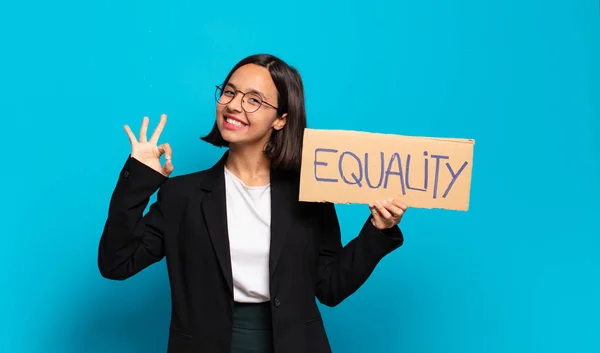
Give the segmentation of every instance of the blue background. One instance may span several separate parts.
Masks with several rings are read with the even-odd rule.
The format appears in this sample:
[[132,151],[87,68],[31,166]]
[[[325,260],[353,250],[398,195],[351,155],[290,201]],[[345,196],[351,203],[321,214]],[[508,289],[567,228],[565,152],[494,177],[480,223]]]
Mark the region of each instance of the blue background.
[[[322,308],[334,352],[473,353],[600,352],[600,232],[598,228],[600,189],[600,64],[600,15],[597,0],[424,0],[286,3],[279,1],[180,2],[174,1],[107,1],[5,2],[0,6],[0,107],[3,149],[0,278],[0,351],[30,353],[165,352],[169,320],[169,290],[164,260],[124,283],[102,279],[96,267],[97,247],[113,186],[131,147],[122,126],[129,123],[137,133],[143,115],[151,116],[152,128],[163,111],[171,117],[161,140],[172,143],[176,175],[210,167],[223,152],[197,139],[211,127],[214,117],[213,89],[240,58],[258,52],[274,53],[300,69],[306,86],[309,126],[317,128],[351,129],[402,134],[476,139],[471,206],[468,212],[411,209],[403,221],[406,245],[385,259],[363,288],[337,308]],[[338,206],[346,243],[355,235],[369,211],[363,204]]]

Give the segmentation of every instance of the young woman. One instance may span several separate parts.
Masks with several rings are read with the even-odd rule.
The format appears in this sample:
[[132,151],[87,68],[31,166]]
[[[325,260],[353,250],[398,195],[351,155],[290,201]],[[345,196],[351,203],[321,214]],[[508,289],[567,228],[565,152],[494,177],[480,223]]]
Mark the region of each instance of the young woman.
[[[307,203],[298,201],[302,138],[306,122],[302,81],[297,71],[278,58],[270,55],[254,55],[244,59],[235,66],[216,91],[216,121],[212,131],[202,139],[214,145],[229,148],[211,169],[170,178],[173,169],[172,150],[168,144],[157,144],[167,119],[164,114],[151,137],[147,140],[148,118],[144,118],[138,140],[127,125],[125,129],[131,142],[132,150],[121,172],[110,202],[108,218],[100,241],[98,262],[101,275],[119,281],[128,278],[165,257],[171,286],[172,308],[168,346],[168,353],[243,353],[320,353],[331,352],[315,297],[326,306],[335,306],[357,290],[367,279],[384,256],[403,244],[403,236],[398,226],[407,206],[395,199],[374,202],[359,234],[343,248],[335,207],[329,203]],[[157,200],[144,216],[149,199],[158,189]]]

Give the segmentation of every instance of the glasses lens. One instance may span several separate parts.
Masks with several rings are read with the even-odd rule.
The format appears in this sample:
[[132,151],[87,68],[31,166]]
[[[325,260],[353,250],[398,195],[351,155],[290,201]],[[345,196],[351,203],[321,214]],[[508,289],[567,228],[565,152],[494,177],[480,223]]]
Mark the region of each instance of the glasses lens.
[[215,91],[215,97],[216,101],[220,104],[228,104],[233,98],[235,94],[231,89],[227,88],[223,89],[222,87],[218,86],[217,87]]
[[253,93],[248,93],[244,96],[243,100],[242,105],[243,103],[243,109],[248,112],[253,112],[259,109],[262,103],[262,99],[260,95]]

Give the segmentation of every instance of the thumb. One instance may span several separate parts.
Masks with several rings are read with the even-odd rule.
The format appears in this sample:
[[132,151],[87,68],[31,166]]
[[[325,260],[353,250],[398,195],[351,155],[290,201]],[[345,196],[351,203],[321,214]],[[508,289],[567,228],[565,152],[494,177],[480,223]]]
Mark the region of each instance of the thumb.
[[374,205],[369,205],[372,217],[371,221],[373,225],[377,227],[378,225],[382,223],[382,216]]

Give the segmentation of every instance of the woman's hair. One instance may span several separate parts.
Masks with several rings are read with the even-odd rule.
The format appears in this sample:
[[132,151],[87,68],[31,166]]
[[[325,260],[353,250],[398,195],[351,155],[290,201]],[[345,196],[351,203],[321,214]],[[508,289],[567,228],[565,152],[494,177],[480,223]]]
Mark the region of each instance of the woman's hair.
[[[300,74],[296,69],[277,57],[267,54],[257,54],[245,58],[236,64],[229,73],[223,82],[223,86],[227,84],[231,76],[239,68],[247,64],[259,65],[268,69],[278,92],[277,116],[287,113],[286,123],[283,129],[279,130],[274,129],[265,149],[265,153],[270,159],[273,168],[291,170],[299,170],[301,162],[301,157],[303,136],[306,125],[306,115],[303,83]],[[215,123],[209,134],[200,139],[219,147],[228,146],[228,142],[223,139]]]

